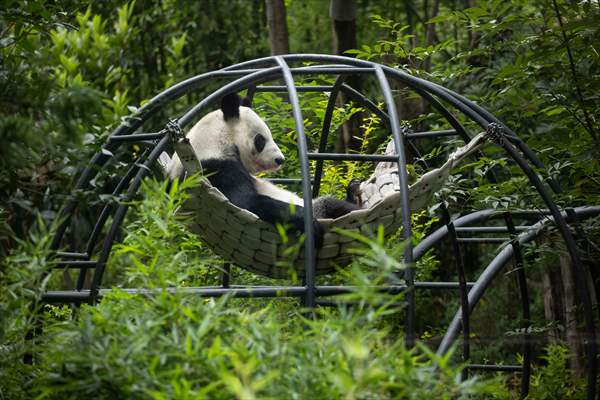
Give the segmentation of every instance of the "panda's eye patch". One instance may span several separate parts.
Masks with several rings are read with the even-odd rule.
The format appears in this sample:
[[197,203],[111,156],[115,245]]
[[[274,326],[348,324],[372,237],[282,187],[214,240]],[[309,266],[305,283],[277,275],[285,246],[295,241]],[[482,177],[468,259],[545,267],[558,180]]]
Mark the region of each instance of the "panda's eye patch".
[[254,139],[254,146],[257,152],[262,152],[266,144],[266,140],[264,136],[260,134],[257,134]]

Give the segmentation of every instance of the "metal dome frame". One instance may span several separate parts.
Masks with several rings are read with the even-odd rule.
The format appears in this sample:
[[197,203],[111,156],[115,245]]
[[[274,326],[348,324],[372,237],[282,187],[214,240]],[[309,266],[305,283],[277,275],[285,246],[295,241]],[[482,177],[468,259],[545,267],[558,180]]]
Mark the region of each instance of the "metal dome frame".
[[[396,69],[369,61],[339,56],[310,54],[293,54],[261,58],[192,77],[169,88],[152,99],[114,130],[106,142],[81,174],[73,190],[85,190],[119,147],[133,143],[143,143],[148,147],[136,162],[130,165],[112,193],[130,199],[136,194],[142,181],[168,145],[172,135],[194,122],[225,95],[243,90],[251,97],[259,91],[288,93],[296,128],[305,224],[305,276],[303,285],[263,287],[233,286],[225,272],[221,287],[186,288],[188,292],[205,297],[214,297],[228,294],[235,297],[299,297],[307,307],[327,304],[318,297],[350,292],[351,288],[340,286],[317,286],[315,279],[315,259],[312,198],[319,194],[324,160],[393,161],[398,164],[402,198],[401,209],[403,236],[406,240],[403,259],[407,266],[404,275],[405,284],[385,286],[381,290],[393,293],[406,292],[406,344],[413,347],[415,340],[415,289],[458,289],[462,303],[438,350],[443,355],[463,329],[463,359],[469,360],[469,315],[493,279],[512,256],[519,266],[523,261],[520,246],[534,239],[545,224],[553,223],[561,235],[572,261],[571,265],[585,320],[586,338],[584,342],[587,361],[588,398],[594,398],[596,391],[597,347],[592,305],[576,243],[567,223],[600,214],[600,207],[586,207],[560,211],[549,191],[533,169],[544,167],[536,154],[508,127],[474,102],[446,88]],[[408,192],[405,147],[422,138],[457,136],[467,142],[470,138],[467,130],[446,106],[451,107],[485,130],[496,132],[496,143],[520,168],[546,205],[547,218],[527,227],[514,225],[513,218],[539,218],[539,211],[498,212],[491,210],[476,212],[451,221],[413,248]],[[79,205],[75,198],[67,203],[60,214],[64,220],[55,234],[52,244],[59,260],[55,268],[78,268],[79,276],[74,290],[47,291],[41,300],[50,303],[94,303],[109,290],[100,287],[112,248],[129,206],[126,202],[114,206],[108,203],[103,206],[84,250],[58,251],[67,246],[65,238],[70,217]],[[326,147],[336,101],[340,93],[379,116],[389,128],[395,142],[396,156],[326,153]],[[452,130],[403,134],[390,85],[390,80],[404,84],[430,104],[451,126]],[[508,232],[506,245],[483,272],[477,282],[467,282],[460,255],[459,243],[465,241],[460,232],[485,232]],[[415,282],[413,264],[428,249],[448,237],[454,245],[459,282]],[[138,133],[143,124],[166,105],[198,89],[218,77],[232,80],[221,86],[159,132]],[[330,96],[325,113],[318,152],[309,152],[298,96],[298,92],[329,92]],[[346,83],[347,76],[369,74],[376,78],[387,109],[383,110],[364,95]],[[526,339],[523,366],[482,365],[470,364],[469,369],[521,371],[523,375],[521,395],[527,395],[531,358],[530,344]],[[336,77],[332,86],[295,86],[294,75],[326,75]],[[524,319],[529,319],[529,301],[524,271],[519,267],[518,279]],[[505,223],[505,228],[474,226],[501,217]],[[83,289],[87,271],[94,269],[90,289]],[[312,188],[309,160],[317,160]],[[551,180],[546,182],[555,193],[560,191],[558,184]],[[285,85],[264,85],[282,78]],[[133,293],[148,293],[149,289],[128,289]],[[110,217],[112,221],[104,234],[104,227]],[[96,255],[94,250],[101,242],[100,250]],[[302,64],[293,68],[292,63]]]

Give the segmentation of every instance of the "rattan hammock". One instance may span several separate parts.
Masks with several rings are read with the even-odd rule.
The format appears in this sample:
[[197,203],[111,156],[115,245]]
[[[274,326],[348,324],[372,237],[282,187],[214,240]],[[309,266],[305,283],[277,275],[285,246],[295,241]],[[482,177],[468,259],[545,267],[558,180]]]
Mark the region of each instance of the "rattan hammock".
[[[234,205],[217,189],[204,179],[200,185],[190,190],[190,197],[185,203],[181,212],[190,215],[193,222],[190,227],[215,253],[247,270],[273,278],[284,278],[290,275],[291,265],[299,276],[304,276],[304,251],[290,251],[290,244],[280,234],[275,226],[258,218],[255,214]],[[386,235],[398,230],[402,224],[398,172],[396,164],[392,162],[382,162],[377,165],[375,172],[370,178],[360,184],[359,197],[364,209],[354,211],[336,219],[318,219],[325,231],[322,247],[317,251],[316,274],[331,273],[336,266],[346,265],[351,261],[356,242],[341,230],[371,235],[381,225]],[[452,169],[466,157],[481,147],[487,135],[482,132],[476,136],[466,145],[451,153],[444,165],[425,174],[409,187],[409,195],[411,212],[422,209],[447,179]],[[188,140],[182,138],[174,147],[188,175],[201,172],[201,166]],[[393,153],[393,141],[385,153]]]

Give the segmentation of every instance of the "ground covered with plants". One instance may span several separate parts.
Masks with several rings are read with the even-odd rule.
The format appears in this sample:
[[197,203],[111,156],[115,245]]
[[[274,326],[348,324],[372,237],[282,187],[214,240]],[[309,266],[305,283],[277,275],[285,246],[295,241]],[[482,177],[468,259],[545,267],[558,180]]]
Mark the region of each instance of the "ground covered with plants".
[[[69,191],[82,168],[120,121],[158,92],[190,76],[268,54],[276,48],[268,27],[269,1],[230,1],[226,10],[219,2],[152,1],[86,3],[8,0],[0,9],[0,364],[0,399],[128,398],[174,399],[255,398],[438,399],[519,398],[520,373],[465,373],[459,345],[443,357],[434,351],[459,303],[457,295],[422,292],[417,296],[418,346],[408,349],[404,347],[402,297],[373,292],[372,285],[398,280],[403,243],[399,234],[385,240],[381,234],[361,238],[351,266],[323,278],[324,283],[350,283],[358,288],[334,306],[307,310],[295,299],[205,299],[165,290],[156,295],[130,295],[122,287],[160,288],[218,284],[223,263],[187,227],[186,217],[175,212],[187,196],[184,189],[199,184],[195,177],[170,187],[159,178],[147,179],[139,196],[133,199],[118,245],[114,248],[103,286],[115,289],[95,305],[70,306],[44,305],[39,300],[44,290],[60,288],[74,279],[73,273],[47,275],[55,262],[49,245],[64,200],[84,194]],[[518,133],[548,166],[536,172],[559,181],[564,191],[554,196],[560,207],[600,204],[600,55],[600,8],[595,1],[362,1],[357,0],[352,47],[343,48],[342,32],[328,14],[328,1],[285,1],[288,46],[291,52],[343,54],[384,63],[448,87],[478,102]],[[564,271],[564,249],[553,229],[525,249],[532,318],[524,322],[519,312],[513,272],[499,278],[475,310],[472,321],[473,361],[515,364],[522,360],[523,333],[528,333],[535,344],[529,399],[577,399],[585,397],[581,306]],[[442,224],[444,207],[452,217],[472,210],[544,207],[527,181],[507,158],[491,150],[458,169],[427,208],[413,216],[416,242]],[[339,132],[329,145],[343,152],[381,151],[388,135],[380,120],[350,102],[337,108],[331,130]],[[297,176],[298,166],[293,120],[286,99],[273,94],[259,94],[253,105],[268,122],[288,160],[281,176]],[[600,219],[582,221],[578,243],[587,271],[597,320],[600,267]],[[400,86],[395,91],[405,125],[416,131],[448,129],[428,105]],[[340,162],[327,169],[321,191],[341,195],[350,179],[367,177],[371,171],[356,163]],[[444,247],[426,255],[415,267],[419,280],[456,280]],[[426,172],[425,163],[442,161],[458,142],[450,140],[423,144],[422,156],[409,155],[411,180]],[[309,141],[315,144],[328,98],[323,94],[301,96]],[[468,255],[466,265],[469,281],[477,277],[494,249],[478,247]],[[92,212],[77,212],[70,235],[76,240],[89,232],[96,218]],[[274,281],[235,268],[235,283],[270,284]],[[170,111],[176,114],[200,99],[190,96]],[[90,210],[108,199],[89,197]]]

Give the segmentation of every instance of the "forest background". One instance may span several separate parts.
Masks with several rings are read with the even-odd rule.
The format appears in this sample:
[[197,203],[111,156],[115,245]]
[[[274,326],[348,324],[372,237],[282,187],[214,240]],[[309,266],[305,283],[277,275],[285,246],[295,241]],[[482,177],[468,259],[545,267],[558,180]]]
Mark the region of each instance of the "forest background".
[[[441,336],[439,320],[447,320],[458,304],[456,296],[442,299],[430,293],[423,295],[419,335],[425,345],[409,351],[402,346],[401,313],[381,304],[382,299],[366,290],[356,294],[362,305],[359,309],[333,308],[307,320],[295,301],[201,301],[166,293],[155,298],[135,298],[118,292],[94,307],[41,307],[37,301],[43,289],[60,283],[43,278],[50,263],[49,233],[79,171],[122,118],[162,90],[190,76],[259,57],[290,52],[344,54],[392,65],[450,88],[478,102],[518,133],[548,166],[544,173],[558,180],[565,191],[555,197],[560,206],[600,205],[600,54],[600,6],[597,1],[358,0],[345,2],[341,11],[330,13],[340,1],[155,1],[52,2],[3,0],[0,10],[0,315],[0,398],[76,398],[91,394],[109,398],[413,398],[518,397],[519,374],[474,376],[461,381],[462,365],[455,355],[441,358],[427,350]],[[530,389],[531,398],[581,398],[583,388],[581,311],[555,235],[550,234],[528,250],[533,319],[526,328],[536,334],[536,365]],[[219,274],[208,266],[218,262],[174,213],[184,194],[165,191],[160,182],[149,182],[111,263],[117,272],[108,283],[155,287],[173,284],[207,284]],[[523,179],[513,176],[503,184],[491,184],[480,177],[507,160],[498,157],[470,163],[471,172],[459,172],[416,223],[419,236],[436,226],[436,211],[442,203],[456,212],[486,207],[503,208],[532,206],[531,190]],[[521,338],[514,322],[520,318],[514,297],[514,276],[510,274],[488,294],[473,323],[480,335],[473,358],[518,363]],[[403,244],[373,240],[361,259],[343,277],[366,288],[378,278],[363,272],[366,265],[398,266],[392,260]],[[600,290],[599,219],[581,223],[587,238],[580,242],[596,309]],[[353,109],[340,108],[338,149],[353,151],[363,146],[368,128],[352,126]],[[397,99],[402,114],[415,128],[425,130],[442,128],[419,99]],[[442,260],[432,258],[418,268],[422,278],[448,278]],[[38,315],[43,314],[45,331],[33,342],[24,340]],[[347,166],[332,167],[329,183],[347,182]],[[287,117],[270,120],[271,130],[290,127]],[[34,364],[23,364],[23,356],[32,352],[38,355]],[[264,99],[264,109],[278,107],[277,99]],[[432,158],[444,152],[434,145],[427,149]],[[467,273],[476,278],[478,263],[471,263]],[[238,279],[257,280],[240,270]],[[318,99],[307,99],[316,109],[323,103]]]

